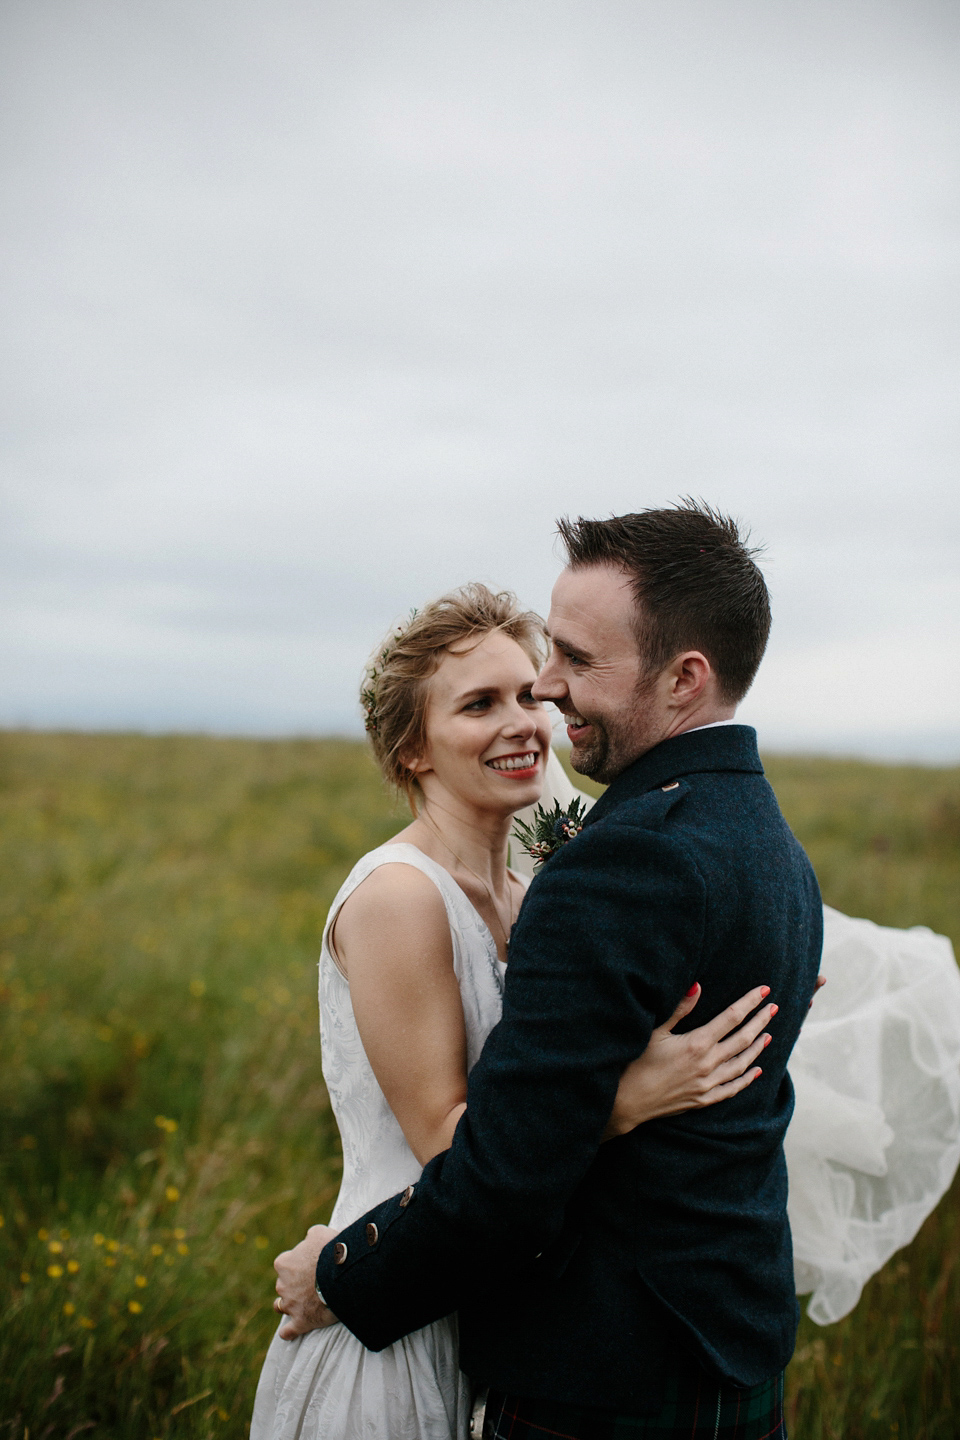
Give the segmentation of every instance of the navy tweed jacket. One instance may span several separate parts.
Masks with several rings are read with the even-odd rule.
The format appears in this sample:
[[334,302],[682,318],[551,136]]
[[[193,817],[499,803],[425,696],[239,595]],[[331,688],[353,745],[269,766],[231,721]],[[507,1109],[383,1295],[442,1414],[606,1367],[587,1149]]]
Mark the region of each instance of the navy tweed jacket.
[[[548,861],[530,887],[511,938],[503,1013],[469,1078],[467,1109],[449,1150],[429,1161],[411,1197],[392,1197],[350,1226],[319,1257],[316,1280],[333,1311],[366,1346],[376,1350],[452,1311],[460,1311],[461,1365],[471,1377],[506,1393],[643,1414],[659,1405],[663,1375],[693,1358],[722,1380],[748,1388],[781,1371],[792,1354],[797,1325],[783,1140],[794,1100],[786,1065],[813,992],[822,943],[822,909],[815,876],[765,780],[752,728],[733,725],[683,733],[653,748],[618,777],[589,813],[583,832]],[[621,1073],[695,980],[703,995],[685,1029],[709,1019],[752,986],[768,983],[779,1006],[761,1077],[737,1097],[715,1107],[646,1123],[626,1136],[601,1144]]]

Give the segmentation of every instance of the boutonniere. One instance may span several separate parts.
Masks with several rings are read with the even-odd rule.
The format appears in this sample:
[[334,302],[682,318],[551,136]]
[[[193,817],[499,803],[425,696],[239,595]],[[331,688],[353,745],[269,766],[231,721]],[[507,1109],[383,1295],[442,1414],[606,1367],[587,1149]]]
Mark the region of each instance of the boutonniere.
[[523,851],[533,859],[537,868],[544,863],[564,845],[577,836],[582,829],[587,809],[586,801],[578,797],[567,810],[562,809],[559,801],[547,812],[538,804],[535,810],[533,826],[518,820],[515,824],[513,832]]

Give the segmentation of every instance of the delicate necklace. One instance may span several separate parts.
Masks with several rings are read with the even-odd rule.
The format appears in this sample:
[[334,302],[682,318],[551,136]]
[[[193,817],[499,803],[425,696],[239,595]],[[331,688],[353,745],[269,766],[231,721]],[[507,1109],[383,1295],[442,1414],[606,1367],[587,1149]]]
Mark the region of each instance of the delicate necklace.
[[[443,846],[460,865],[478,880],[485,890],[502,936],[504,948],[508,947],[508,934],[504,927],[492,890],[487,882],[453,850],[424,808],[420,813],[419,817],[425,821]],[[511,917],[513,908],[512,899],[509,903]]]

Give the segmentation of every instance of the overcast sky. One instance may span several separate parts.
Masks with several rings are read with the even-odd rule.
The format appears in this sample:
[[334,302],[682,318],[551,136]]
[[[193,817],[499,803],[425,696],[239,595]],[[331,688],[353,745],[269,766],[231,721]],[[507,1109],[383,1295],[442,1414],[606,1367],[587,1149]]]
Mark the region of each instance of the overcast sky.
[[762,542],[776,613],[771,649],[743,711],[768,745],[960,761],[960,7],[954,1],[762,0],[441,0],[271,0],[5,0],[0,19],[4,380],[2,724],[282,733],[357,730],[356,685],[366,653],[398,613],[470,577],[513,588],[545,613],[556,569],[555,516],[632,511],[694,493],[743,518]]

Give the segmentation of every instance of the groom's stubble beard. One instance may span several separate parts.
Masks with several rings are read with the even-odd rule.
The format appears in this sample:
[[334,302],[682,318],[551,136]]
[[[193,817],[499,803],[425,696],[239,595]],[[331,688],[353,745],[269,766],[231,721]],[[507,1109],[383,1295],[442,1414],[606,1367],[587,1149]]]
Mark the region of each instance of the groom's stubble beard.
[[589,717],[593,733],[587,741],[572,747],[570,764],[574,770],[602,784],[609,784],[643,754],[657,743],[660,738],[651,709],[657,673],[646,671],[641,675],[634,693],[634,709],[627,715],[607,718],[602,721]]

